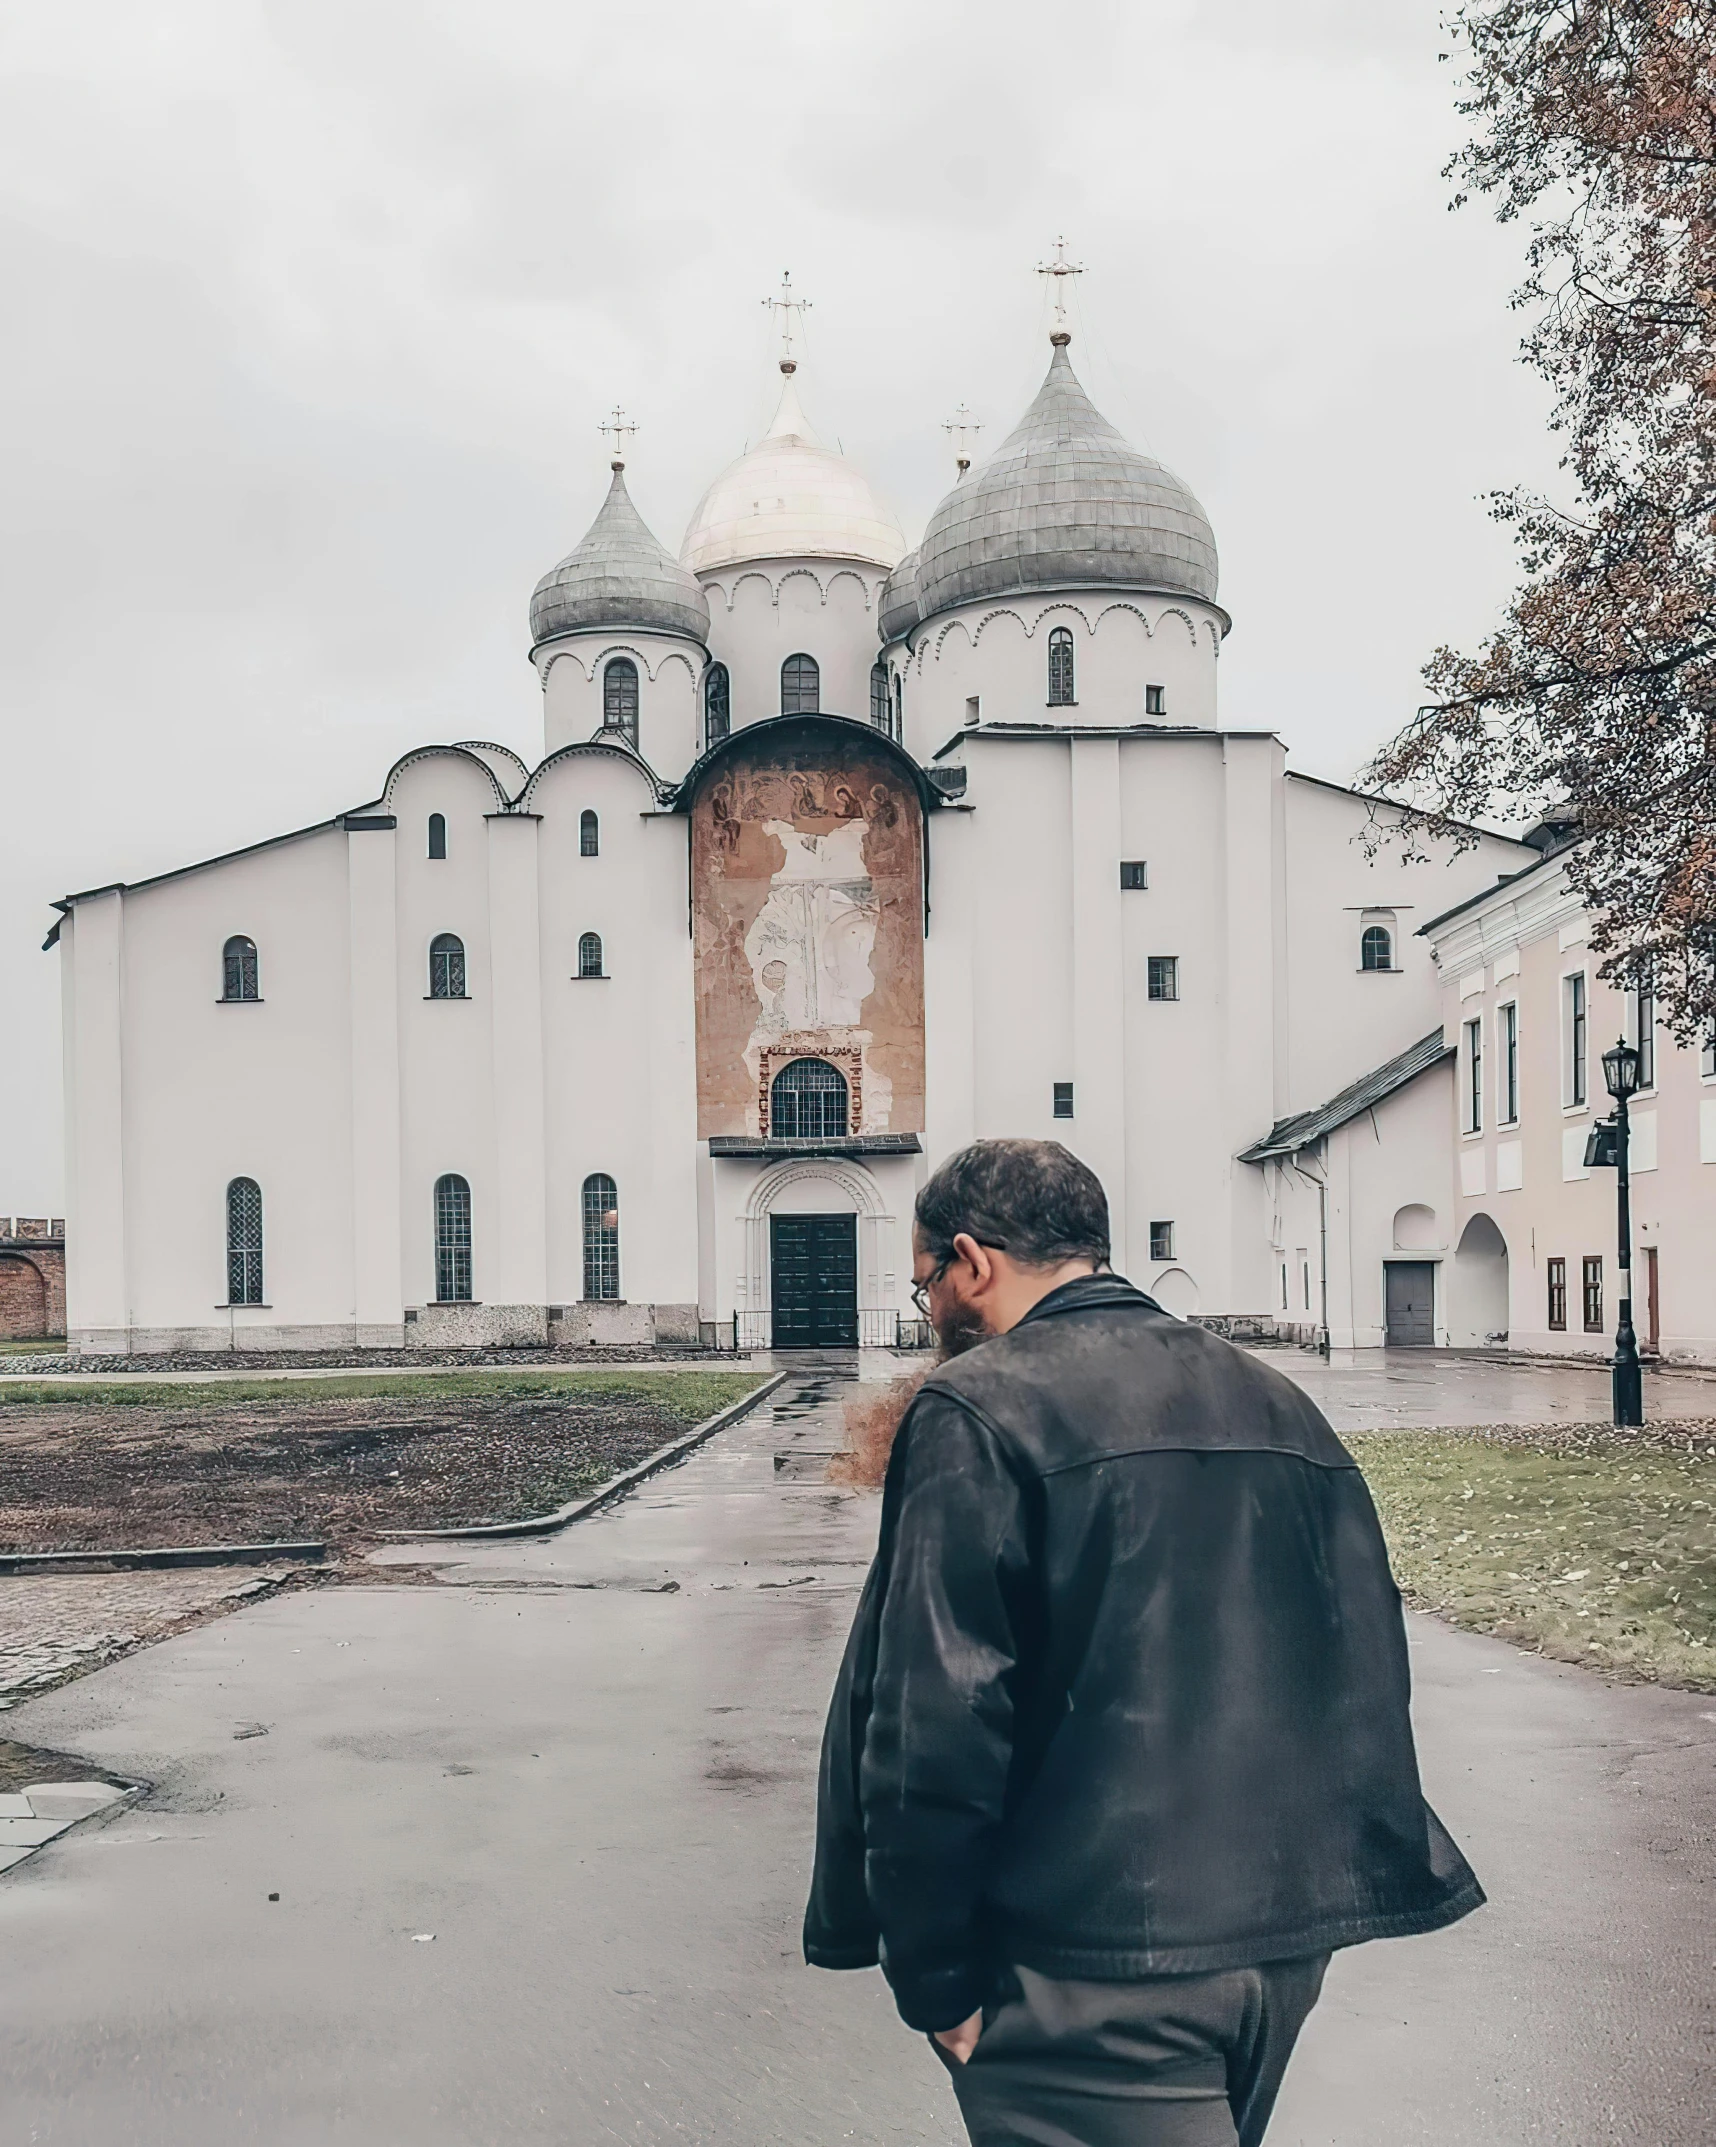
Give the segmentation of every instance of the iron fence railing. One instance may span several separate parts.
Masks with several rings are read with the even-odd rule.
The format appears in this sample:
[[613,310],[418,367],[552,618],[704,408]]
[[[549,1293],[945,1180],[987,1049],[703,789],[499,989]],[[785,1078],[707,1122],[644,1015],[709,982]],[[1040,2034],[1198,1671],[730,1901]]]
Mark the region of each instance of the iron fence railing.
[[[856,1317],[856,1346],[908,1350],[924,1349],[933,1345],[933,1335],[927,1321],[904,1317],[894,1308],[859,1308]],[[765,1350],[774,1346],[772,1312],[763,1310],[743,1310],[732,1314],[732,1345],[737,1350]]]

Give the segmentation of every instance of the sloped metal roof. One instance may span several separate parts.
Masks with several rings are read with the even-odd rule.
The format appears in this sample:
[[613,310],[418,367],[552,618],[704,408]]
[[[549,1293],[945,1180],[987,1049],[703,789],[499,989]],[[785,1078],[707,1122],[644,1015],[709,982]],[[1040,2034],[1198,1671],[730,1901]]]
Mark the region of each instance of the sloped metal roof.
[[1239,1161],[1258,1163],[1298,1151],[1352,1120],[1454,1054],[1439,1027],[1393,1059],[1365,1075],[1322,1106],[1278,1121],[1265,1138],[1240,1154]]
[[878,601],[878,629],[884,645],[907,634],[919,619],[916,576],[919,554],[914,550],[906,555],[891,571],[882,587]]

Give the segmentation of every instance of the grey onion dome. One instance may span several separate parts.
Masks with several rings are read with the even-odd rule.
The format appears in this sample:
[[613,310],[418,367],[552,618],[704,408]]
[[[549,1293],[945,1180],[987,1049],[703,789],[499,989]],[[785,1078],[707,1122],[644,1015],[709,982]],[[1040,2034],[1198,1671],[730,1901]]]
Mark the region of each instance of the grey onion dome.
[[1132,446],[1093,406],[1072,369],[1064,340],[1057,339],[1048,375],[1019,425],[990,459],[959,484],[934,511],[919,550],[916,580],[920,618],[968,601],[1052,587],[1120,586],[1215,601],[1219,565],[1212,527],[1198,502],[1178,476]]
[[919,621],[917,582],[918,551],[907,554],[890,572],[883,583],[878,600],[878,623],[882,642],[886,644],[905,636]]
[[626,490],[622,463],[614,463],[611,488],[591,528],[572,552],[538,582],[530,604],[530,625],[533,644],[570,632],[627,627],[676,634],[706,645],[711,621],[707,599],[696,578],[666,551],[641,519]]

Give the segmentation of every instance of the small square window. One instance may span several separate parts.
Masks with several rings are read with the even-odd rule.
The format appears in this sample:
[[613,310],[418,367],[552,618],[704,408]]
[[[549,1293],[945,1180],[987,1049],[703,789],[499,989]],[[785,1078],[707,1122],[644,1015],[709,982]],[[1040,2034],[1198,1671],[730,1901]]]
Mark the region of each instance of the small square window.
[[1172,1220],[1156,1220],[1149,1224],[1150,1254],[1151,1262],[1167,1262],[1174,1260],[1174,1224]]
[[1148,888],[1148,863],[1142,859],[1120,862],[1120,885],[1123,890],[1142,891]]
[[1179,999],[1178,976],[1178,958],[1171,956],[1149,956],[1147,963],[1147,984],[1148,998],[1152,1001],[1175,1001]]
[[1148,684],[1145,689],[1145,712],[1147,716],[1159,716],[1165,713],[1165,690],[1160,684]]
[[1071,1119],[1074,1115],[1074,1087],[1072,1081],[1053,1083],[1053,1092],[1052,1115],[1058,1119]]

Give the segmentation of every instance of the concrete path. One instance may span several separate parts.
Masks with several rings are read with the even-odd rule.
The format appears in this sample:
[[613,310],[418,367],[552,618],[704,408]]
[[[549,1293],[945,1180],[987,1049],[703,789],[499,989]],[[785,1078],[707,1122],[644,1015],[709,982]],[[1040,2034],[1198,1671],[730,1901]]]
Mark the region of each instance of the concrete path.
[[[0,2140],[87,2147],[655,2142],[748,2147],[959,2140],[940,2067],[898,2023],[879,1978],[807,1972],[797,1946],[821,1712],[874,1534],[875,1504],[822,1482],[842,1379],[814,1373],[617,1509],[543,1542],[459,1550],[439,1581],[314,1590],[273,1600],[133,1657],[6,1716],[6,1735],[68,1749],[158,1785],[144,1805],[61,1837],[0,1882]],[[1494,1905],[1448,1934],[1342,1956],[1297,2060],[1269,2147],[1705,2147],[1716,2097],[1710,2002],[1716,1951],[1716,1702],[1619,1688],[1414,1620],[1421,1731],[1429,1791],[1490,1887]]]

